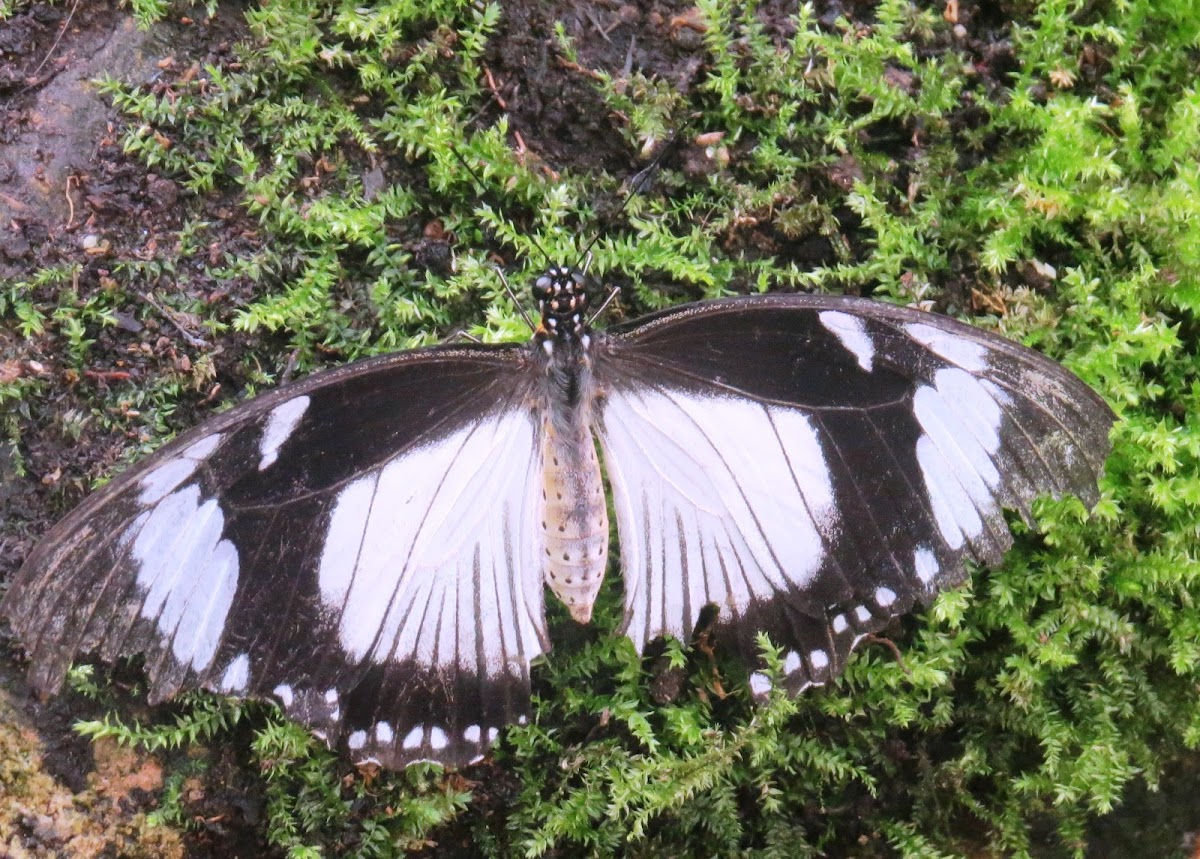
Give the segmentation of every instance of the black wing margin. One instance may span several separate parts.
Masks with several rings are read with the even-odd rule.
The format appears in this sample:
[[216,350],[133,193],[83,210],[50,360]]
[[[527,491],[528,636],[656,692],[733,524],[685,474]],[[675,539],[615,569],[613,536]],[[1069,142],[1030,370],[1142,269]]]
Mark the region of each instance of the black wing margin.
[[[1013,542],[1001,510],[1014,509],[1029,521],[1029,503],[1039,495],[1073,494],[1094,505],[1114,416],[1102,399],[1060,365],[1025,347],[945,317],[851,297],[781,295],[718,300],[668,310],[605,333],[595,364],[601,397],[596,424],[614,494],[626,590],[625,630],[639,648],[662,634],[688,640],[703,605],[719,606],[718,628],[757,664],[756,633],[766,631],[785,651],[786,683],[792,692],[837,676],[858,640],[964,578],[966,559],[996,565]],[[767,677],[755,672],[750,685],[757,696],[769,691]]]
[[30,654],[32,685],[47,692],[58,689],[75,654],[95,651],[105,660],[144,652],[153,701],[190,686],[273,699],[332,744],[343,742],[358,760],[372,759],[393,768],[422,758],[459,766],[483,754],[502,726],[529,714],[529,661],[547,648],[536,528],[530,527],[538,483],[539,421],[530,411],[525,347],[437,347],[357,362],[258,397],[187,432],[99,490],[51,530],[20,569],[0,607]]

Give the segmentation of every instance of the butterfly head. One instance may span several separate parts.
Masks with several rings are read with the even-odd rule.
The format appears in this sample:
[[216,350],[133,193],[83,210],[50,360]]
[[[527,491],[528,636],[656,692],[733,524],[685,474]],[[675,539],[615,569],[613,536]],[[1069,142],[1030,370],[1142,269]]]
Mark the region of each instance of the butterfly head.
[[579,272],[560,266],[553,266],[535,281],[532,290],[540,314],[539,337],[561,342],[582,342],[587,335],[587,319],[588,297],[585,287],[584,276]]

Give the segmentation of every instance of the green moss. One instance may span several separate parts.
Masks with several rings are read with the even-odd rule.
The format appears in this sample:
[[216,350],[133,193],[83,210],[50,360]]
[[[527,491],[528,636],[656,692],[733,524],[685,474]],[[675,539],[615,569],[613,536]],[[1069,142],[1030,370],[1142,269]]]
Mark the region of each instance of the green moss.
[[[519,786],[478,811],[466,783],[428,767],[343,784],[344,767],[307,734],[266,709],[189,696],[176,723],[131,729],[113,720],[87,729],[152,746],[226,737],[228,724],[249,713],[269,802],[269,837],[296,857],[343,850],[364,856],[392,856],[455,824],[490,854],[779,855],[1083,855],[1089,820],[1112,810],[1133,778],[1155,785],[1165,769],[1200,742],[1197,527],[1200,504],[1200,381],[1196,372],[1200,275],[1200,98],[1195,86],[1200,15],[1191,2],[1033,3],[1010,26],[1012,72],[1000,87],[941,14],[945,4],[879,3],[868,21],[819,22],[806,6],[783,39],[750,4],[700,3],[710,69],[686,97],[651,77],[600,75],[596,90],[630,122],[619,129],[633,151],[676,130],[725,133],[704,179],[665,171],[658,191],[637,198],[601,232],[596,210],[619,194],[621,176],[545,171],[513,150],[505,123],[477,129],[483,49],[502,15],[499,5],[387,1],[355,8],[289,0],[247,12],[253,36],[234,67],[209,68],[167,97],[105,85],[130,120],[126,149],[200,194],[231,193],[262,231],[256,251],[211,262],[199,221],[180,234],[180,260],[203,259],[210,276],[255,287],[233,326],[277,332],[308,370],[326,353],[348,358],[431,342],[464,322],[485,339],[519,339],[524,329],[491,268],[493,251],[525,268],[509,277],[521,285],[550,258],[576,260],[581,236],[596,235],[594,272],[627,283],[625,311],[649,310],[679,299],[772,287],[862,291],[966,314],[979,306],[1006,310],[974,319],[1060,358],[1121,413],[1101,502],[1090,517],[1075,500],[1037,505],[1038,534],[1022,530],[1005,564],[904,625],[901,665],[885,647],[866,647],[832,687],[751,707],[736,666],[670,645],[665,662],[643,665],[616,628],[619,594],[605,590],[594,630],[579,640],[558,622],[559,647],[536,672],[537,719],[510,732],[496,765]],[[0,311],[13,325],[59,337],[80,360],[111,307],[15,285],[0,293]],[[453,236],[457,270],[443,274],[414,264],[409,248],[433,220]],[[678,695],[661,704],[651,690],[668,664],[685,678]],[[186,381],[176,378],[143,395],[164,412]],[[374,158],[399,164],[382,190],[365,180]],[[815,268],[795,251],[806,240],[827,248]],[[36,382],[0,391],[0,398],[37,398]],[[557,51],[579,61],[563,29]]]

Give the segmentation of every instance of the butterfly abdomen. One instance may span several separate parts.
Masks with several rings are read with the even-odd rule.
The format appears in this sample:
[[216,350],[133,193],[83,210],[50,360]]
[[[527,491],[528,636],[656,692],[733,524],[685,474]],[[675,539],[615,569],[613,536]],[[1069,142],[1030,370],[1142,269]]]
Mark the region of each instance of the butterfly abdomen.
[[564,603],[575,620],[584,624],[590,620],[594,601],[600,587],[607,564],[609,526],[600,469],[591,433],[585,426],[579,434],[561,435],[547,422],[543,452],[543,501],[540,524],[543,531],[545,550],[545,578],[552,591]]
[[534,351],[545,359],[546,382],[542,439],[542,465],[543,499],[538,523],[543,535],[545,581],[577,622],[587,623],[607,565],[609,530],[605,495],[595,442],[590,429],[594,390],[589,352],[590,338],[561,336],[546,339],[551,347]]

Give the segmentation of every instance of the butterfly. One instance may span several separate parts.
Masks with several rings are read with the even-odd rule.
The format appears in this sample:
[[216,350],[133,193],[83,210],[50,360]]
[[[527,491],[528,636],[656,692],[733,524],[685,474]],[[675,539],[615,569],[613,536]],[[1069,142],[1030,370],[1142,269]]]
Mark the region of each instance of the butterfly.
[[601,457],[611,486],[624,588],[623,631],[640,650],[664,635],[688,642],[704,607],[716,606],[715,631],[750,662],[749,691],[760,698],[773,687],[758,662],[760,631],[784,649],[782,682],[792,694],[840,674],[856,642],[965,577],[966,560],[995,565],[1013,541],[1001,511],[1015,509],[1028,521],[1035,496],[1074,494],[1094,504],[1114,416],[1104,401],[1064,368],[1034,351],[946,317],[854,297],[773,293],[677,306],[603,331],[591,327],[584,275],[561,265],[547,270],[532,286],[541,318],[529,343],[442,345],[358,361],[274,390],[200,424],[106,485],[50,530],[17,574],[0,608],[29,652],[33,687],[56,691],[76,653],[95,652],[105,660],[143,653],[153,702],[193,687],[276,700],[288,714],[355,759],[394,768],[424,759],[458,767],[481,758],[505,726],[530,716],[530,663],[550,648],[543,601],[546,584],[577,621],[587,622],[608,563],[610,532]]

